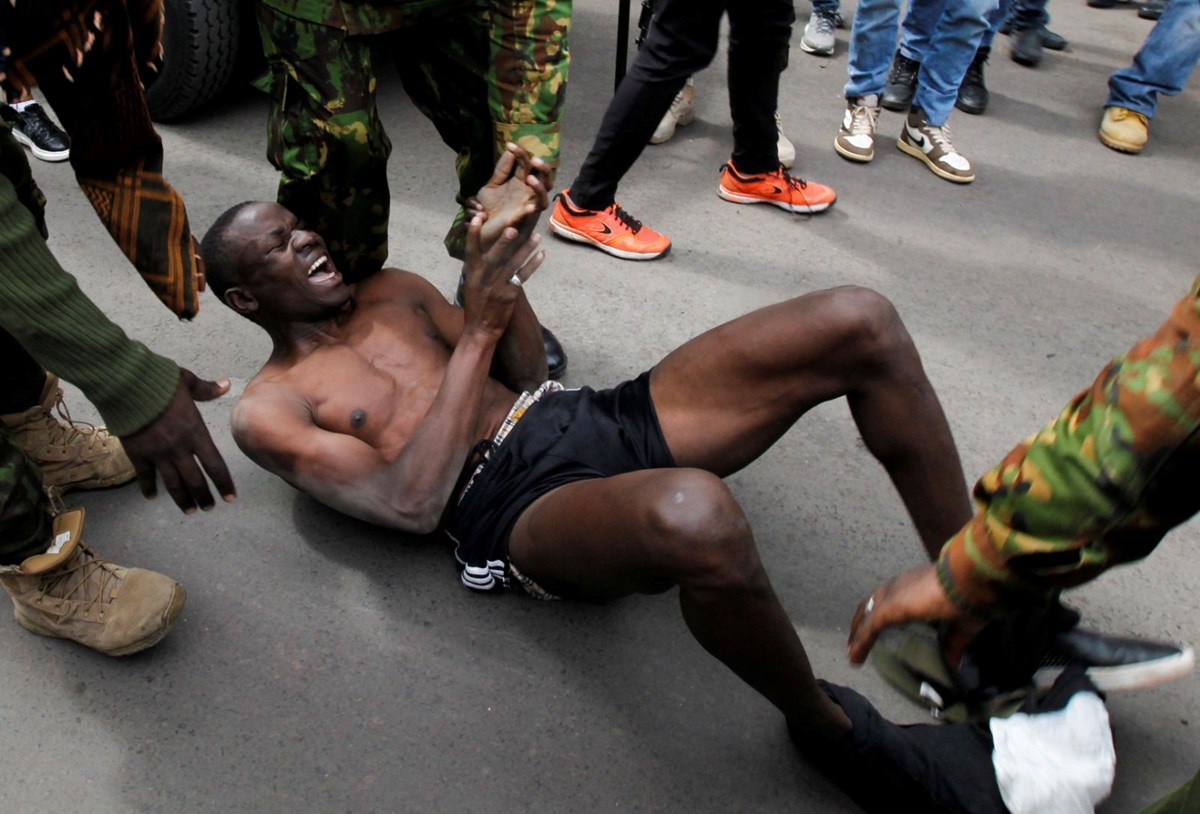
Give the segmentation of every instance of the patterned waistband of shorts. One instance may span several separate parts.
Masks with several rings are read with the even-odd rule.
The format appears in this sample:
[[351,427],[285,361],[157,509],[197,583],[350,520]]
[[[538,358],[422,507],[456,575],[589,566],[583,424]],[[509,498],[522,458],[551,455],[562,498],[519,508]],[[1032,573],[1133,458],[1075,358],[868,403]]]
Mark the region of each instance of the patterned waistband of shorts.
[[554,380],[548,380],[533,391],[525,391],[520,394],[493,437],[487,450],[483,455],[483,460],[475,467],[466,483],[459,494],[457,503],[461,503],[478,475],[486,464],[492,451],[499,447],[511,432],[514,427],[524,416],[530,407],[548,393],[561,391],[565,389],[564,385]]

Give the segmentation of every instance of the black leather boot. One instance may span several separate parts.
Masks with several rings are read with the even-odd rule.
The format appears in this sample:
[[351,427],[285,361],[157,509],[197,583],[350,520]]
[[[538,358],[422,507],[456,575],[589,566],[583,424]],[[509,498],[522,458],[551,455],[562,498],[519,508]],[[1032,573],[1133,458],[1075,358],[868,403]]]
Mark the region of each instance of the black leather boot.
[[1027,29],[1015,33],[1012,38],[1011,57],[1014,62],[1029,67],[1036,67],[1041,61],[1044,55],[1042,29]]
[[906,112],[910,109],[912,100],[917,86],[920,63],[904,56],[898,49],[887,77],[887,82],[881,98],[881,103],[884,108],[899,112]]
[[969,114],[976,115],[984,113],[989,103],[989,92],[985,84],[984,73],[984,66],[990,55],[990,45],[979,48],[965,75],[958,91],[956,106],[959,110]]

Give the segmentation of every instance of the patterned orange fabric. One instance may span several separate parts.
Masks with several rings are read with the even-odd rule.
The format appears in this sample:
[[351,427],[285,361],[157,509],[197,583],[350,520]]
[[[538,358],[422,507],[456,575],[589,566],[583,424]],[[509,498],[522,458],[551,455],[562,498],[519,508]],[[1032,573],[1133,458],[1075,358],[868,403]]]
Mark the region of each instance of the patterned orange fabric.
[[10,53],[6,54],[5,69],[19,84],[39,86],[72,139],[71,162],[81,187],[110,234],[160,300],[181,318],[192,318],[199,309],[199,293],[204,290],[203,266],[182,199],[162,175],[162,146],[150,120],[143,94],[143,79],[151,80],[161,59],[162,0],[16,0],[0,4],[0,21]]

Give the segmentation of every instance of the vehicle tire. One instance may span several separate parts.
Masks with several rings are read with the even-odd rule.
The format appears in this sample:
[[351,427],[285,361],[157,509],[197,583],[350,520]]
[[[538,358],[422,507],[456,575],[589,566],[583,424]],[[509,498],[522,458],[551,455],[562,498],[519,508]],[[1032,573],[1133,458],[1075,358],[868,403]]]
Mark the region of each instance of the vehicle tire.
[[163,63],[162,70],[146,89],[146,100],[152,120],[163,122],[178,119],[216,97],[228,84],[237,61],[239,42],[239,18],[236,0],[164,0]]

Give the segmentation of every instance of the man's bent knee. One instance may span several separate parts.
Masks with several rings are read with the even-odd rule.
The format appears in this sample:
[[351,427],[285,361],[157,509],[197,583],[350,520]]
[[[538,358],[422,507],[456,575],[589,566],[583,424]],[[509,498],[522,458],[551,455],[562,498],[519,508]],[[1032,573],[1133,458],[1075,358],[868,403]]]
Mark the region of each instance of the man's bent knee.
[[855,286],[846,286],[830,290],[825,314],[834,320],[841,340],[839,345],[853,350],[859,358],[882,361],[897,350],[907,350],[912,346],[912,341],[895,308],[889,300],[881,294],[871,289]]
[[709,590],[755,590],[766,587],[766,583],[748,522],[739,504],[721,479],[704,470],[680,469],[664,480],[650,502],[650,524],[658,539],[662,541],[665,565],[675,580],[686,587]]

